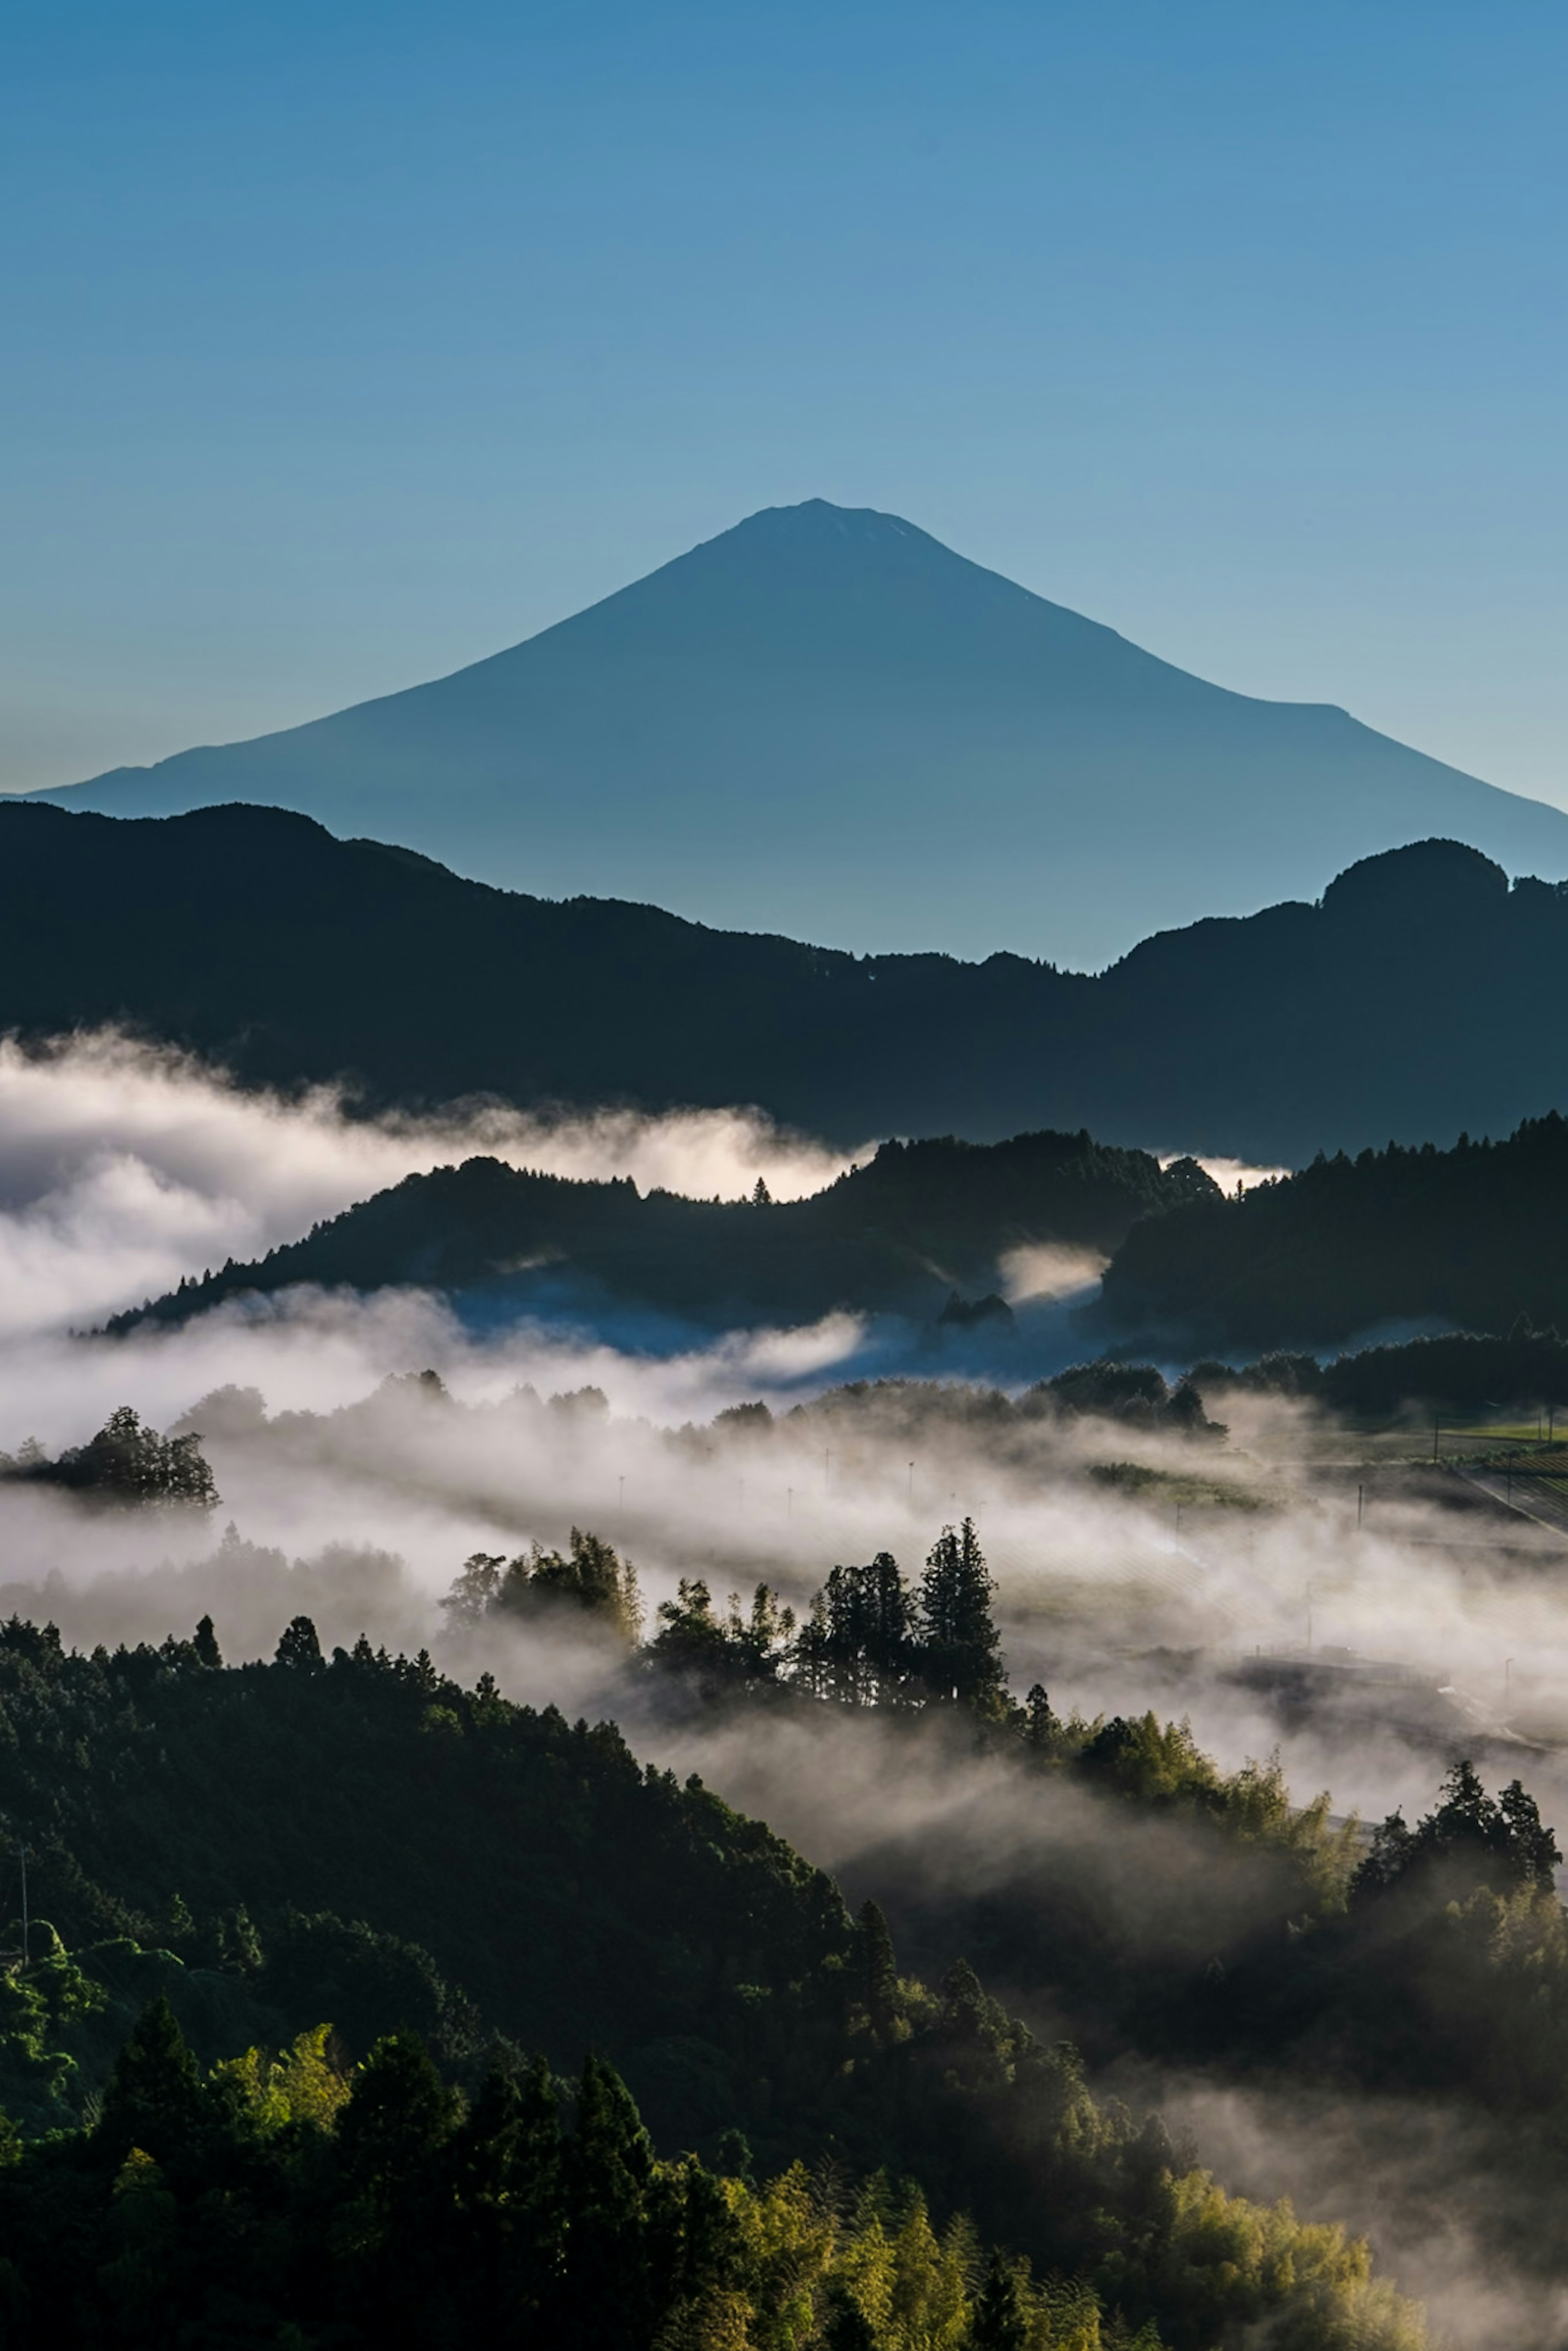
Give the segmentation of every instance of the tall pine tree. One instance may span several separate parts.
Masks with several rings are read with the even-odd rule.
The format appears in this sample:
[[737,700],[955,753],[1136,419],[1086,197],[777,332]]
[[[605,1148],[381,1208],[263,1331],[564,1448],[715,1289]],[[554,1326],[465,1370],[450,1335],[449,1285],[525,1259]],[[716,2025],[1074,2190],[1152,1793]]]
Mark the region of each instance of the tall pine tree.
[[919,1597],[919,1668],[927,1688],[936,1699],[956,1701],[988,1716],[1000,1711],[1007,1700],[999,1635],[991,1614],[995,1586],[988,1570],[972,1520],[967,1517],[957,1531],[946,1527],[929,1555]]

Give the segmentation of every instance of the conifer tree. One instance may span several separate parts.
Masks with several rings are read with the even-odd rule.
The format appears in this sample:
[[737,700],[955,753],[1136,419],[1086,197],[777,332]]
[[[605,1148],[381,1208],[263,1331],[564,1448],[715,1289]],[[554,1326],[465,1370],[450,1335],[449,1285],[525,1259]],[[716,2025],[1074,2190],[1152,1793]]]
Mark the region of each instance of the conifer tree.
[[1019,2272],[993,2249],[988,2262],[985,2278],[974,2304],[968,2340],[971,2351],[1027,2351],[1034,2333]]
[[894,1949],[884,1914],[875,1901],[868,1900],[862,1907],[857,1918],[854,1955],[858,1988],[874,2034],[883,2042],[891,2037],[899,2014],[900,1994]]
[[141,2014],[119,2055],[106,2086],[94,2142],[117,2165],[136,2147],[161,2163],[190,2150],[206,2113],[199,2070],[165,1994],[161,1993]]
[[360,2070],[338,2126],[338,2144],[344,2172],[355,2189],[384,2207],[428,2177],[434,2158],[452,2129],[454,2104],[423,2042],[415,2032],[399,2032],[380,2040]]
[[292,1619],[280,1637],[275,1656],[275,1663],[298,1671],[314,1672],[321,1670],[324,1663],[316,1627],[310,1616],[300,1614]]
[[959,1531],[946,1528],[929,1555],[919,1600],[919,1663],[922,1677],[934,1697],[956,1701],[986,1715],[998,1710],[1005,1701],[1005,1677],[998,1633],[990,1612],[995,1587],[988,1570],[972,1520],[966,1517]]
[[653,2172],[653,2149],[632,2099],[612,2066],[591,2055],[585,2064],[580,2085],[576,2122],[565,2161],[565,2294],[578,2351],[620,2351],[646,2338],[651,2316],[647,2198]]

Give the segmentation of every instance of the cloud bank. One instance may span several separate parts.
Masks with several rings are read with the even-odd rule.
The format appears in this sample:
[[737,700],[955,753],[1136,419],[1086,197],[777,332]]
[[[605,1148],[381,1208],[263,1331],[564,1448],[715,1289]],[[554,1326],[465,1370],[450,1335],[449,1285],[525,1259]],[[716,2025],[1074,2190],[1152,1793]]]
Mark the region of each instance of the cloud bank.
[[350,1117],[339,1092],[319,1088],[295,1099],[240,1091],[191,1058],[103,1033],[34,1053],[0,1040],[0,1338],[88,1325],[226,1260],[256,1257],[408,1175],[484,1152],[517,1166],[577,1177],[631,1176],[641,1187],[736,1198],[762,1178],[779,1199],[819,1190],[853,1162],[747,1110],[677,1112],[652,1117],[615,1111],[549,1119],[481,1104],[434,1119]]

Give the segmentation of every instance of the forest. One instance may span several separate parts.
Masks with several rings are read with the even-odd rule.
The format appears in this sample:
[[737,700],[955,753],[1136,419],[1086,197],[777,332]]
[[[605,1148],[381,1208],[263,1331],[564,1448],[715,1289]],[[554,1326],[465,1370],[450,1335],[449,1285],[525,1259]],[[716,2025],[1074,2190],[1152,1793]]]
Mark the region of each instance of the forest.
[[851,1917],[831,1883],[700,1785],[640,1769],[616,1732],[507,1705],[486,1677],[465,1689],[420,1658],[320,1649],[304,1619],[287,1628],[272,1665],[225,1668],[212,1624],[156,1651],[71,1655],[48,1630],[13,1622],[0,1633],[0,1784],[8,1827],[28,1833],[31,1955],[7,1972],[0,2076],[10,2122],[0,2176],[0,2278],[12,2340],[57,2340],[65,2293],[77,2341],[448,2341],[508,2314],[582,2344],[1199,2345],[1269,2315],[1292,2344],[1418,2345],[1421,2326],[1340,2231],[1225,2195],[1152,2120],[1094,2101],[1071,2049],[1043,2045],[957,1962],[934,1989],[902,1974],[876,1907]]
[[[1413,1826],[1396,1814],[1369,1837],[1291,1798],[1275,1762],[1220,1771],[1181,1722],[1056,1714],[1043,1687],[1011,1693],[982,1545],[968,1521],[942,1531],[915,1577],[885,1554],[837,1566],[797,1621],[768,1589],[719,1603],[696,1575],[646,1617],[634,1568],[601,1535],[465,1562],[447,1595],[446,1667],[359,1643],[325,1655],[308,1617],[285,1627],[272,1662],[227,1667],[210,1617],[189,1638],[85,1655],[20,1618],[0,1626],[0,1823],[26,1867],[27,1912],[11,1923],[0,2047],[0,2305],[19,2345],[58,2339],[58,2245],[68,2241],[72,2340],[214,2342],[452,2342],[503,2321],[583,2345],[917,2346],[1209,2347],[1267,2336],[1306,2351],[1416,2351],[1424,2325],[1339,2228],[1223,2191],[1159,2115],[1092,2094],[1087,2072],[1118,2047],[1225,2070],[1446,2095],[1511,2149],[1515,2174],[1556,2166],[1568,2131],[1568,1938],[1553,1890],[1558,1845],[1517,1778],[1494,1794],[1461,1762]],[[999,1772],[997,1801],[1095,1823],[1084,1850],[1117,1869],[1152,1836],[1192,1914],[1181,1937],[1122,1917],[1113,1965],[1087,1882],[1020,1867],[981,1902],[936,1897],[889,1849],[882,1893],[852,1911],[832,1881],[702,1783],[640,1764],[617,1729],[507,1702],[484,1656],[553,1627],[603,1645],[632,1716],[865,1733]],[[1071,2038],[1025,2021],[1046,1988]],[[1561,2253],[1557,2223],[1535,2219],[1537,2256]]]
[[1541,1329],[1568,1326],[1568,1260],[1560,1210],[1568,1172],[1568,1123],[1554,1110],[1495,1142],[1462,1136],[1449,1151],[1428,1144],[1320,1157],[1291,1177],[1258,1184],[1237,1196],[1197,1198],[1133,1228],[1108,1267],[1094,1317],[1100,1331],[1143,1338],[1157,1333],[1188,1347],[1322,1348],[1383,1322],[1437,1322],[1460,1331],[1508,1334],[1522,1319]]

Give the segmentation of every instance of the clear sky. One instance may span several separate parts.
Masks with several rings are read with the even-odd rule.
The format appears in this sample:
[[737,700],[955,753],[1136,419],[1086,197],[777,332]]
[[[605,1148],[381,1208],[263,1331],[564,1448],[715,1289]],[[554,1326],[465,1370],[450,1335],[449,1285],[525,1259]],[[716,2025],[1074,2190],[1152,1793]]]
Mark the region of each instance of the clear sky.
[[1329,701],[1492,780],[1568,804],[1567,224],[1568,10],[1534,0],[1019,0],[578,1],[11,3],[0,25],[0,783],[38,785],[276,726],[447,670],[526,635],[759,507],[814,496],[900,512],[975,558],[1220,682],[1267,695]]

